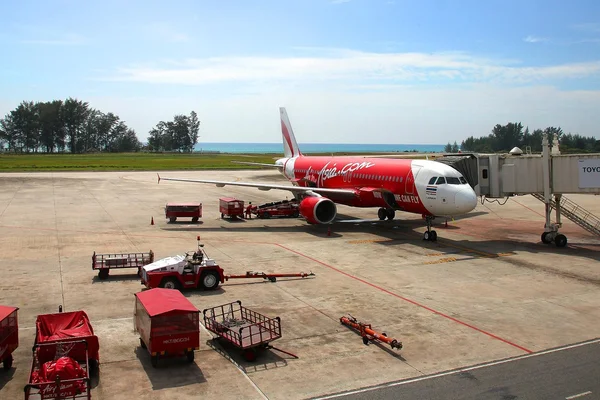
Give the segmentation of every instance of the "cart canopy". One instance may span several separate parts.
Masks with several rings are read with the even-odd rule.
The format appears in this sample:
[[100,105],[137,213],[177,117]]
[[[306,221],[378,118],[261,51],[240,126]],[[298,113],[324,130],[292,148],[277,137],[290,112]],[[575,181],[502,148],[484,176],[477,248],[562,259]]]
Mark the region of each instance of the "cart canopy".
[[7,317],[13,312],[19,309],[18,308],[18,307],[5,306],[1,305],[0,306],[0,321],[4,320]]
[[87,314],[83,311],[75,311],[53,314],[48,314],[38,315],[36,322],[37,334],[37,342],[40,343],[51,341],[80,337],[94,336],[92,325],[91,327]]
[[193,312],[199,313],[199,310],[178,290],[159,288],[155,288],[134,294],[136,297],[144,307],[150,317],[162,315],[177,314]]
[[165,268],[166,271],[171,271],[176,270],[181,267],[184,267],[187,263],[185,254],[181,255],[178,255],[164,258],[156,261],[150,264],[143,266],[143,269],[147,272],[158,270]]

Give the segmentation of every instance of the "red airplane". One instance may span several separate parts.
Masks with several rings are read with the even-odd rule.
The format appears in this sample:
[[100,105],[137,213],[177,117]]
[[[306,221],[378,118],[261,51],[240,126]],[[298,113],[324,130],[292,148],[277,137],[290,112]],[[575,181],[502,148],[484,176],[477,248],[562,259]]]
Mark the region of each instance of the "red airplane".
[[284,157],[271,164],[240,162],[246,164],[276,167],[294,186],[277,184],[170,178],[157,178],[165,180],[213,184],[221,188],[227,185],[254,187],[260,190],[278,189],[292,192],[298,201],[301,215],[311,224],[329,224],[335,219],[337,212],[336,203],[356,207],[379,207],[378,216],[380,220],[393,220],[396,210],[412,213],[420,214],[426,219],[427,230],[424,234],[424,240],[436,241],[438,235],[431,228],[431,222],[436,217],[452,217],[468,213],[476,207],[477,201],[475,192],[460,173],[452,167],[436,161],[348,156],[305,156],[300,151],[290,124],[285,108],[280,108],[284,153]]

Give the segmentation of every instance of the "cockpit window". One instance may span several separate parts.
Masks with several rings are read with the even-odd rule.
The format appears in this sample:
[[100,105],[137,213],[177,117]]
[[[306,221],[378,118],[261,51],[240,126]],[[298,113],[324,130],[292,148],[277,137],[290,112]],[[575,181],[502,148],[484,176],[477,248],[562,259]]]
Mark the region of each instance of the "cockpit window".
[[437,177],[432,177],[429,181],[429,183],[427,184],[431,185],[435,184],[435,183],[437,179]]
[[448,184],[459,185],[460,183],[460,182],[459,178],[455,177],[446,177],[446,180]]
[[439,177],[437,180],[436,184],[439,185],[441,184],[445,184],[446,182],[444,177]]
[[465,178],[461,176],[460,178],[460,182],[463,184],[467,184],[468,183]]

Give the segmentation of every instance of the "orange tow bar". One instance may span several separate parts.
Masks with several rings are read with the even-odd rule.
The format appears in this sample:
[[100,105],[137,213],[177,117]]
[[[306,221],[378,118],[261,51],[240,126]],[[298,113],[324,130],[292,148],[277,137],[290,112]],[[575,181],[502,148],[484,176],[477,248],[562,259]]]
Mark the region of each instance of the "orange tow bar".
[[387,336],[386,333],[378,333],[377,331],[373,330],[370,324],[360,323],[357,319],[350,315],[348,317],[342,316],[339,321],[344,325],[350,326],[358,331],[362,337],[364,345],[368,344],[369,341],[376,340],[386,343],[390,345],[393,350],[395,348],[400,349],[402,348],[402,343],[395,339]]
[[299,277],[303,278],[316,275],[312,272],[308,273],[300,272],[302,273],[290,273],[286,274],[280,273],[269,274],[262,272],[247,271],[246,274],[240,275],[225,275],[224,278],[226,282],[230,279],[237,279],[258,278],[262,278],[268,280],[272,282],[276,282],[277,278]]

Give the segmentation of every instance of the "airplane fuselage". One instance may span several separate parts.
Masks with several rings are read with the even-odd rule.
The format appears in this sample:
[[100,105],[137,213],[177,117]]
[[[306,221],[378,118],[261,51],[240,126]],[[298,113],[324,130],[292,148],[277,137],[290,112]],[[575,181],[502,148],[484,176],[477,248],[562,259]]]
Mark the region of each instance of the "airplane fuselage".
[[[337,203],[355,207],[383,207],[430,216],[453,216],[467,213],[476,207],[476,194],[459,172],[449,166],[435,161],[402,159],[355,157],[347,156],[335,157],[325,156],[301,156],[285,158],[276,161],[283,168],[279,169],[295,186],[340,189],[350,189],[355,191],[357,195],[350,198],[346,196],[327,195],[328,198]],[[444,178],[442,183],[438,178]]]

